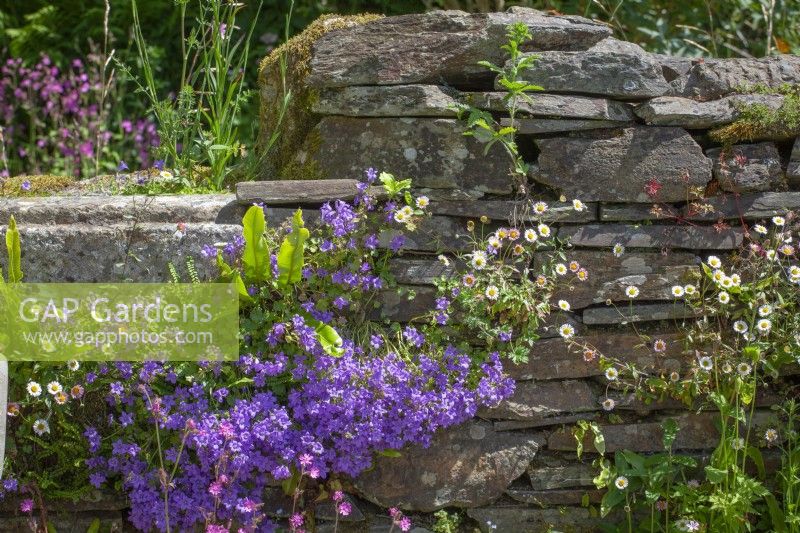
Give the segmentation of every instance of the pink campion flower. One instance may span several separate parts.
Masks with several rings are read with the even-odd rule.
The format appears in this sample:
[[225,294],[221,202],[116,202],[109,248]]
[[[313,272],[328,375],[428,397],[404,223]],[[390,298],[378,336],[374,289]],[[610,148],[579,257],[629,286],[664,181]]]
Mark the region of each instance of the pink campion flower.
[[341,502],[338,506],[338,513],[343,516],[349,516],[352,511],[352,507],[350,503],[348,502]]
[[394,507],[393,507],[388,510],[389,514],[392,518],[396,518],[399,514],[400,516],[401,514],[398,508]]
[[656,178],[652,178],[646,182],[644,186],[644,190],[649,197],[655,198],[663,187],[663,186]]
[[410,518],[404,516],[399,522],[398,524],[401,531],[406,532],[410,530],[412,525]]
[[338,490],[333,493],[332,499],[337,502],[339,502],[343,501],[344,496],[342,491]]
[[33,500],[29,498],[28,499],[22,500],[20,504],[20,511],[26,513],[31,513],[33,510]]
[[307,454],[301,454],[298,459],[301,466],[306,467],[310,466],[312,462],[313,459],[311,455]]
[[223,484],[219,481],[215,481],[210,484],[210,485],[208,490],[210,494],[214,496],[214,497],[218,497],[221,495],[223,488]]
[[296,513],[291,516],[289,520],[290,526],[294,529],[300,528],[303,524],[304,522],[304,518],[300,513]]

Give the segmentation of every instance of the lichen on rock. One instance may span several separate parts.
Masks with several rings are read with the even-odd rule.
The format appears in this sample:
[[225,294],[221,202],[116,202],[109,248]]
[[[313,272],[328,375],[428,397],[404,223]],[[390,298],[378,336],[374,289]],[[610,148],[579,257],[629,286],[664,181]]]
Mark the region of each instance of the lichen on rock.
[[[352,16],[324,15],[312,23],[302,32],[274,50],[263,59],[259,67],[258,82],[259,96],[261,101],[258,137],[256,151],[259,161],[259,179],[312,179],[320,176],[320,169],[299,165],[293,156],[316,124],[319,118],[310,110],[319,92],[304,82],[308,74],[313,45],[321,37],[329,32],[369,22],[384,17],[376,14],[362,14]],[[292,95],[284,112],[282,102],[287,91]],[[282,76],[282,60],[287,67]]]

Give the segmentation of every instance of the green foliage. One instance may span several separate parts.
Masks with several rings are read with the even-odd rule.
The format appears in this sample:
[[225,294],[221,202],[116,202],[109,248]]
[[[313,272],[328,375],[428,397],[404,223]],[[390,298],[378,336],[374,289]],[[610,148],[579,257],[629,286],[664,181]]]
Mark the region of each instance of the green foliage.
[[529,166],[520,155],[516,139],[516,116],[520,100],[530,101],[529,92],[544,90],[539,86],[520,80],[522,72],[533,67],[538,56],[534,54],[522,55],[521,46],[532,38],[527,26],[521,22],[509,25],[507,32],[508,42],[501,47],[510,58],[502,68],[487,61],[479,61],[480,65],[497,74],[499,83],[505,90],[503,101],[510,117],[507,125],[497,120],[492,113],[474,107],[463,105],[457,108],[459,118],[465,121],[467,129],[464,134],[474,137],[485,144],[484,155],[488,152],[494,144],[500,143],[512,160],[512,170],[521,188],[526,183]]
[[787,85],[776,90],[763,87],[745,88],[745,92],[765,94],[778,94],[783,95],[783,102],[778,108],[774,108],[761,103],[739,106],[740,116],[733,123],[720,127],[710,132],[710,137],[715,141],[726,145],[730,145],[745,141],[751,141],[765,139],[792,139],[800,134],[800,85]]
[[310,235],[309,230],[304,227],[304,222],[302,216],[302,210],[298,209],[295,213],[292,222],[292,231],[284,239],[279,251],[277,259],[279,272],[278,281],[279,286],[285,288],[300,281],[304,264],[305,243]]
[[268,244],[264,235],[266,228],[266,222],[263,209],[257,206],[251,206],[243,217],[243,234],[245,245],[242,260],[244,268],[244,276],[258,282],[262,282],[268,279],[271,274]]
[[23,275],[21,267],[21,250],[20,235],[13,214],[9,220],[8,227],[6,234],[6,242],[8,262],[7,273],[9,283],[18,283],[22,281]]
[[433,533],[457,533],[462,520],[461,516],[458,512],[450,513],[443,509],[442,509],[434,513],[434,517],[436,520],[432,527]]

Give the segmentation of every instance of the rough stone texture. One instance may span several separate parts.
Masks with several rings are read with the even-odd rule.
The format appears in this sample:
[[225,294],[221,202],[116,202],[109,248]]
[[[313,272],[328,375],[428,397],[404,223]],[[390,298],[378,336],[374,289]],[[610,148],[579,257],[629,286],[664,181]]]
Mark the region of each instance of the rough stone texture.
[[540,438],[532,435],[503,432],[497,434],[489,423],[474,421],[448,430],[440,431],[429,448],[416,447],[404,450],[402,456],[397,458],[378,457],[373,468],[359,476],[355,481],[356,488],[366,499],[383,506],[397,506],[408,510],[431,511],[447,506],[468,507],[483,505],[490,502],[502,494],[510,483],[524,472],[538,450]]
[[[626,333],[596,332],[574,338],[576,342],[592,348],[598,352],[634,364],[639,368],[656,372],[669,372],[680,369],[687,357],[683,353],[681,334],[665,332],[656,336],[667,343],[667,350],[658,355],[636,335]],[[572,349],[562,338],[540,339],[530,354],[527,363],[505,364],[505,370],[516,380],[540,380],[574,378],[586,378],[603,375],[603,371],[598,364],[597,359],[586,361],[580,350]]]
[[571,463],[561,459],[541,455],[532,461],[527,471],[530,483],[530,488],[537,491],[552,489],[561,489],[593,486],[592,479],[596,476],[596,472],[590,464],[582,463]]
[[[631,122],[624,122],[604,120],[562,119],[532,119],[520,118],[514,122],[519,134],[528,135],[538,135],[576,131],[582,131],[598,129],[618,128],[631,125]],[[501,124],[503,127],[511,125],[510,119],[502,119]]]
[[676,320],[695,317],[695,312],[690,308],[682,303],[676,303],[669,304],[635,304],[631,306],[622,304],[616,307],[602,307],[586,309],[583,314],[583,320],[586,325],[600,325],[623,324],[638,322],[669,320]]
[[362,175],[365,168],[372,167],[387,169],[397,176],[412,176],[417,187],[475,190],[479,192],[503,194],[511,192],[512,183],[508,175],[510,163],[501,146],[496,145],[484,156],[484,146],[474,138],[462,135],[463,127],[456,119],[406,118],[395,119],[381,118],[324,117],[311,133],[305,145],[295,156],[298,164],[319,170],[322,178],[344,178]]
[[[635,116],[630,105],[625,103],[607,99],[582,96],[551,94],[537,92],[529,94],[530,99],[519,98],[517,102],[517,111],[523,116],[527,115],[559,118],[625,121],[635,120]],[[473,92],[463,94],[464,102],[475,107],[493,111],[504,112],[508,110],[504,97],[507,93],[501,92]]]
[[438,117],[456,117],[456,106],[461,98],[457,90],[435,85],[399,85],[397,86],[360,86],[324,89],[312,106],[312,111],[319,114],[370,117],[395,117],[399,116]]
[[564,381],[527,381],[518,383],[514,393],[510,398],[501,402],[498,407],[481,410],[480,416],[492,419],[525,420],[541,420],[551,416],[572,412],[584,412],[600,410],[600,402],[597,395],[585,381],[568,380]]
[[142,282],[169,281],[167,265],[169,261],[181,266],[188,257],[198,258],[196,264],[201,277],[213,275],[215,271],[210,263],[199,258],[199,252],[204,244],[231,242],[236,235],[241,235],[241,227],[237,225],[202,223],[189,223],[183,236],[177,235],[177,224],[147,223],[103,226],[84,224],[77,224],[57,226],[21,224],[20,231],[23,251],[22,262],[26,282],[113,282],[133,279]]
[[[268,206],[277,205],[318,204],[339,199],[351,202],[358,192],[357,187],[358,180],[352,179],[330,179],[326,180],[278,181],[263,181],[241,182],[236,184],[236,199],[240,204],[249,205],[256,203],[262,203]],[[369,190],[369,194],[381,196],[383,188],[374,187]]]
[[727,149],[712,149],[707,151],[707,155],[713,160],[713,174],[719,183],[722,190],[739,193],[746,192],[757,192],[781,189],[784,185],[784,177],[779,152],[773,143],[765,142],[760,144],[735,145]]
[[637,45],[608,38],[587,50],[576,52],[549,51],[538,53],[540,57],[533,68],[521,72],[521,79],[542,86],[549,92],[578,93],[614,97],[622,99],[642,99],[666,95],[671,87],[664,78],[661,65],[657,59]]
[[558,238],[568,239],[576,246],[611,249],[617,242],[629,248],[654,248],[658,249],[669,248],[683,249],[732,250],[742,245],[743,237],[742,231],[737,229],[718,229],[707,226],[680,226],[664,225],[638,226],[618,224],[592,224],[580,226],[564,226],[559,229]]
[[[698,271],[699,258],[693,254],[681,253],[664,254],[653,252],[628,252],[619,257],[615,257],[606,250],[600,251],[576,250],[569,253],[568,258],[578,262],[582,265],[590,265],[591,273],[587,280],[555,293],[554,300],[564,299],[569,302],[573,310],[608,301],[626,301],[625,288],[633,284],[640,289],[639,300],[672,300],[671,287],[677,284],[682,285],[690,281],[692,274]],[[542,253],[535,255],[534,264],[547,263],[547,254]]]
[[531,504],[543,507],[571,505],[578,506],[582,505],[585,496],[588,496],[590,503],[597,504],[601,502],[604,492],[600,490],[575,489],[534,491],[535,490],[513,488],[506,491],[506,495],[521,503]]
[[173,223],[183,222],[188,223],[204,222],[239,223],[245,211],[235,204],[236,197],[229,194],[209,194],[205,195],[115,196],[44,197],[0,198],[0,221],[6,221],[13,214],[19,224],[49,225],[54,224],[77,224],[100,225],[116,224],[126,221],[138,221]]
[[500,221],[523,223],[541,219],[548,222],[589,222],[597,220],[597,206],[593,203],[586,203],[586,209],[576,212],[571,202],[556,202],[548,201],[548,209],[542,216],[533,216],[531,210],[531,202],[506,200],[483,200],[479,201],[467,200],[437,200],[432,202],[429,210],[435,214],[467,218],[477,220],[482,216],[486,216],[493,220]]
[[697,61],[683,78],[673,83],[677,94],[702,100],[708,100],[721,97],[736,92],[740,87],[747,86],[764,85],[771,88],[778,88],[785,84],[800,83],[800,57],[791,54],[764,58],[708,59]]
[[772,95],[751,94],[747,95],[734,95],[711,101],[699,101],[689,98],[666,96],[652,99],[636,107],[635,113],[648,124],[662,126],[677,126],[689,129],[707,129],[727,124],[737,119],[740,115],[740,106],[760,104],[776,109],[780,107],[784,99],[781,95]]
[[800,182],[800,137],[795,139],[791,153],[786,173],[790,185],[797,186]]
[[428,13],[385,18],[359,26],[331,32],[317,41],[314,45],[308,84],[314,87],[336,87],[356,85],[397,85],[411,83],[439,83],[443,81],[451,85],[473,85],[487,79],[487,70],[476,63],[484,59],[499,64],[504,58],[497,44],[504,42],[508,24],[519,21],[527,23],[535,37],[525,48],[529,50],[582,50],[610,35],[612,30],[604,25],[580,17],[566,16],[553,16],[529,9],[505,13],[469,14],[459,11],[436,11]]
[[526,506],[518,504],[475,509],[471,509],[466,513],[477,522],[482,533],[510,532],[519,533],[539,533],[547,531],[568,531],[572,533],[587,533],[597,531],[598,517],[590,515],[589,509],[578,507],[540,508]]
[[684,129],[671,127],[634,127],[620,130],[603,130],[567,137],[540,139],[535,142],[540,150],[539,171],[533,176],[536,180],[561,191],[569,197],[579,197],[585,201],[611,201],[644,202],[653,201],[645,189],[650,180],[656,180],[660,186],[657,200],[665,202],[686,200],[688,186],[705,186],[711,179],[711,163],[705,156],[700,147]]

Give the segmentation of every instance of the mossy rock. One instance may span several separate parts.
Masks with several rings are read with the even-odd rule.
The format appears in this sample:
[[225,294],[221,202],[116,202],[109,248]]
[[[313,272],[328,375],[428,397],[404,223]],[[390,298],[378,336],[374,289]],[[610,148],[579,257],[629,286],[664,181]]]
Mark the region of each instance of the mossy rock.
[[[44,196],[63,191],[64,190],[75,183],[75,178],[68,176],[46,174],[48,175],[21,175],[8,178],[0,183],[0,196],[11,196],[15,197],[24,196]],[[30,186],[27,191],[22,187],[27,182]]]
[[800,85],[786,85],[777,89],[772,89],[761,87],[754,87],[744,92],[768,94],[779,94],[784,96],[783,102],[780,107],[776,109],[764,104],[752,104],[739,107],[740,117],[732,123],[715,129],[709,132],[710,139],[725,146],[746,142],[769,140],[776,141],[790,140],[800,135]]
[[[304,144],[309,133],[319,121],[319,116],[311,112],[311,108],[319,92],[308,87],[304,81],[309,74],[313,43],[328,32],[366,23],[384,17],[376,14],[363,14],[351,16],[324,15],[313,22],[302,32],[271,52],[260,64],[258,82],[260,105],[259,134],[256,147],[258,161],[256,179],[317,179],[323,177],[321,169],[316,165],[305,165],[294,160],[295,153]],[[291,94],[290,101],[284,112],[283,100],[287,93]],[[286,67],[284,87],[281,72],[282,59]]]

